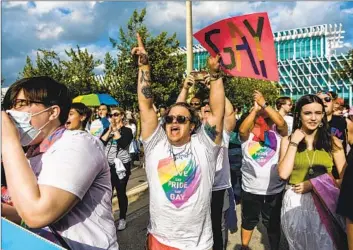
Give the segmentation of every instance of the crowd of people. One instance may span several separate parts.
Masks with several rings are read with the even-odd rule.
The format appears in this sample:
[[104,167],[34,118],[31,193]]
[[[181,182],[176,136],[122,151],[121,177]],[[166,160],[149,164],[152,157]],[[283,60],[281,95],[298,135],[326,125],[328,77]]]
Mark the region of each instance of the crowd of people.
[[[22,79],[11,85],[4,98],[2,116],[2,177],[1,212],[2,216],[68,249],[119,249],[116,230],[123,230],[127,227],[126,218],[128,203],[126,189],[134,160],[144,161],[149,189],[149,207],[150,215],[145,250],[173,250],[182,249],[205,250],[222,250],[227,248],[228,232],[237,232],[236,204],[241,204],[241,249],[248,249],[254,229],[261,220],[266,229],[271,249],[279,249],[282,230],[290,249],[353,249],[353,204],[350,193],[353,189],[353,109],[349,107],[333,92],[323,92],[301,96],[294,104],[290,97],[279,97],[273,107],[259,90],[253,92],[253,106],[242,114],[242,108],[233,106],[225,94],[219,55],[208,59],[208,72],[201,81],[190,74],[185,78],[176,103],[168,107],[160,105],[157,109],[154,104],[149,61],[143,42],[137,33],[138,46],[132,49],[132,56],[137,57],[138,71],[137,89],[139,113],[103,104],[96,108],[90,108],[81,103],[73,103],[67,87],[49,77],[37,77]],[[114,188],[119,202],[119,220],[115,225],[112,208]],[[189,98],[191,86],[199,83],[205,86],[206,93]]]

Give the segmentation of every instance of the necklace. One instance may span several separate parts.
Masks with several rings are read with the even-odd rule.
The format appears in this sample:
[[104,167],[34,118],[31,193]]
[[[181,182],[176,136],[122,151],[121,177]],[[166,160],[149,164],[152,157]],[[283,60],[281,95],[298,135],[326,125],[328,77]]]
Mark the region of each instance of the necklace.
[[180,173],[176,165],[176,157],[182,154],[186,151],[188,144],[188,143],[186,144],[185,145],[181,151],[175,154],[174,155],[173,149],[173,147],[174,146],[170,145],[170,151],[173,157],[174,162],[174,166],[178,174],[180,175]]
[[306,154],[308,161],[309,165],[309,169],[308,171],[309,175],[313,175],[314,173],[314,171],[312,167],[313,167],[313,164],[317,150],[315,150],[312,158],[311,161],[310,161],[308,153],[308,150],[306,150]]

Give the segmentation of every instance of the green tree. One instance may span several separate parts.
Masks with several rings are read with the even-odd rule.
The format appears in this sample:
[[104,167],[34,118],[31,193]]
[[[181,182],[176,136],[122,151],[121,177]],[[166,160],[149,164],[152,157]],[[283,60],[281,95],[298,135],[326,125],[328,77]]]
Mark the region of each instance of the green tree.
[[92,54],[90,54],[86,49],[82,51],[78,45],[77,47],[77,51],[71,48],[70,50],[65,50],[66,55],[69,57],[69,60],[63,60],[59,58],[58,54],[54,51],[39,49],[37,55],[34,65],[31,59],[27,56],[25,65],[22,71],[19,75],[20,78],[39,76],[49,76],[56,80],[65,84],[73,94],[74,96],[92,93],[106,92],[107,88],[103,85],[100,85],[98,81],[95,79],[94,68],[101,64],[100,60],[95,60]]
[[353,81],[353,50],[350,50],[347,55],[348,61],[345,61],[343,65],[344,68],[341,70],[339,72],[338,76],[335,77],[338,78],[342,78],[344,80],[352,79]]
[[229,99],[235,106],[239,106],[249,110],[253,105],[253,96],[254,90],[259,90],[264,96],[267,102],[274,106],[276,100],[279,96],[279,91],[280,85],[276,82],[260,80],[249,78],[236,77],[232,77],[225,80],[225,89],[226,95]]
[[66,55],[71,59],[67,61],[62,61],[64,72],[65,82],[76,95],[80,95],[99,92],[100,88],[99,83],[95,79],[94,68],[102,64],[100,60],[95,60],[92,54],[88,53],[87,49],[83,50],[77,45],[77,52],[72,48],[69,50],[65,50]]
[[138,32],[144,41],[145,46],[148,54],[151,66],[151,71],[152,85],[155,97],[154,101],[157,106],[162,103],[169,105],[176,101],[182,79],[181,78],[186,66],[182,55],[176,54],[179,42],[176,38],[176,33],[169,37],[167,32],[163,32],[156,36],[152,36],[144,24],[146,9],[144,8],[139,12],[135,10],[127,23],[127,27],[126,31],[120,26],[118,39],[110,38],[112,45],[120,52],[115,73],[117,83],[112,93],[120,102],[124,108],[137,107],[137,65],[136,58],[132,58],[130,53],[132,48],[137,45],[136,34]]

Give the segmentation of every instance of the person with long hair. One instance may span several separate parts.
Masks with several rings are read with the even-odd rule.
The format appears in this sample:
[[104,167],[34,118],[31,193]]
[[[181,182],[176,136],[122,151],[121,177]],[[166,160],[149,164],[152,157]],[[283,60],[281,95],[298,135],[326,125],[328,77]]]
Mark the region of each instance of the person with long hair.
[[118,107],[113,109],[111,113],[111,119],[110,126],[102,133],[101,140],[105,146],[105,152],[110,168],[111,175],[112,193],[115,187],[117,194],[120,213],[118,225],[118,231],[126,229],[126,216],[128,205],[128,199],[126,193],[126,189],[130,174],[131,174],[131,158],[129,152],[129,146],[133,138],[132,130],[124,125],[123,121],[124,121],[125,114],[124,109]]
[[[340,140],[330,134],[324,104],[320,98],[314,95],[305,95],[298,100],[295,107],[294,116],[293,132],[290,136],[282,138],[280,153],[280,160],[278,166],[278,170],[280,177],[284,180],[288,180],[288,184],[284,195],[281,213],[281,223],[283,232],[287,239],[290,249],[345,249],[344,221],[335,212],[336,201],[339,193],[338,185],[339,181],[335,180],[332,175],[332,168],[335,163],[339,175],[342,176],[342,170],[346,163],[345,156],[342,144]],[[336,197],[331,200],[327,200],[331,197]]]
[[69,113],[68,118],[65,124],[65,128],[71,130],[86,130],[86,127],[88,122],[91,117],[91,113],[92,113],[91,109],[86,106],[85,104],[81,103],[73,103],[71,105]]

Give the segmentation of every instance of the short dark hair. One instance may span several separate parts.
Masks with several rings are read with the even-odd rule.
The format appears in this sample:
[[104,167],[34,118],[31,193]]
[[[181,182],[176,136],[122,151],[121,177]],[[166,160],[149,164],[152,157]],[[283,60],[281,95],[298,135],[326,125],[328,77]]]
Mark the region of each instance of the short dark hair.
[[85,128],[87,124],[87,123],[91,117],[92,113],[91,109],[86,106],[85,104],[81,103],[72,103],[72,104],[70,108],[75,110],[81,115],[87,116],[86,117],[82,123],[82,127]]
[[291,101],[291,98],[287,96],[282,96],[284,97],[280,97],[277,99],[275,104],[278,111],[281,107],[281,106],[286,104],[286,101],[289,101],[287,100]]
[[48,76],[39,76],[37,77],[24,78],[17,81],[11,85],[6,93],[3,101],[4,109],[11,109],[14,101],[18,95],[21,90],[23,90],[25,97],[30,100],[35,101],[42,102],[44,106],[49,107],[55,105],[59,105],[60,109],[59,119],[62,126],[66,122],[72,100],[72,96],[68,88],[64,84],[60,83],[52,78]]
[[[190,122],[191,124],[192,122],[195,126],[192,133],[194,133],[197,131],[201,124],[199,116],[196,110],[187,103],[183,102],[178,102],[170,106],[167,110],[165,114],[165,116],[168,116],[170,112],[173,107],[180,106],[186,108],[189,112],[191,117]],[[163,127],[165,128],[165,123],[163,123]]]

